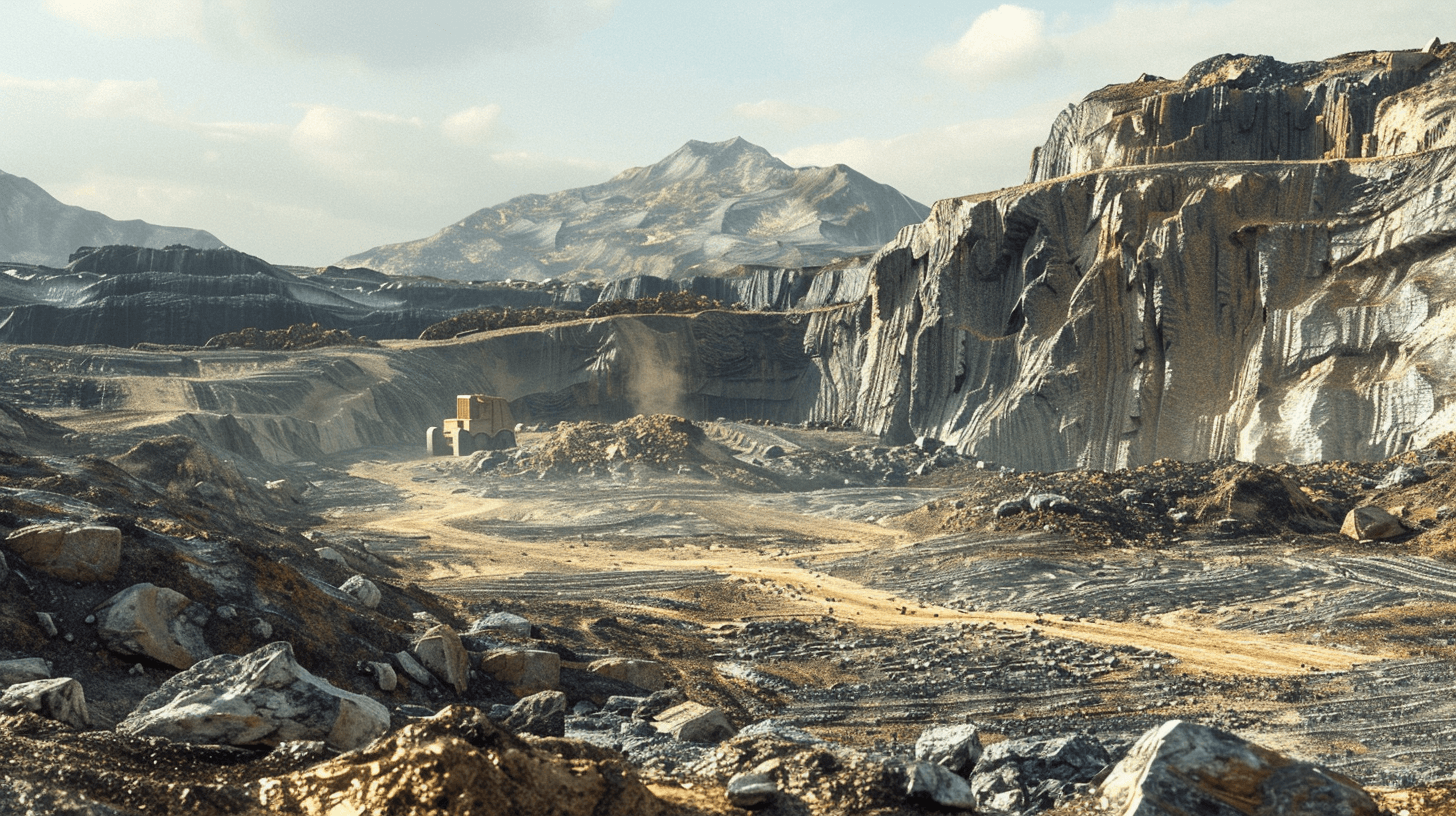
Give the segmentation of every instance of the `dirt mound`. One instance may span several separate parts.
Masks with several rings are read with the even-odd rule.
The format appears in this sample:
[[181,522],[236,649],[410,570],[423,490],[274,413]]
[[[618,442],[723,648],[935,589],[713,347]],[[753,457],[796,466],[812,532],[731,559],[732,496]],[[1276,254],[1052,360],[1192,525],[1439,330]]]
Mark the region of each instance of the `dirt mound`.
[[656,414],[649,416],[639,415],[612,425],[591,421],[559,424],[548,438],[535,449],[527,461],[528,467],[541,472],[576,472],[582,469],[605,469],[616,463],[635,463],[661,467],[701,463],[711,458],[704,452],[709,443],[702,429],[690,421],[677,416]]
[[0,399],[0,442],[6,449],[30,452],[39,450],[52,451],[59,447],[66,447],[65,439],[72,434],[70,429]]
[[217,335],[207,341],[203,348],[215,349],[239,348],[265,350],[302,350],[326,347],[347,346],[378,347],[379,343],[362,336],[357,337],[346,330],[322,328],[318,323],[306,324],[295,324],[287,328],[265,331],[250,327],[234,332]]
[[418,337],[422,340],[445,340],[486,331],[563,322],[581,319],[586,316],[585,312],[544,307],[535,307],[524,309],[512,309],[507,307],[474,310],[462,313],[428,327]]
[[1250,464],[1238,464],[1223,468],[1213,474],[1214,488],[1204,495],[1193,498],[1192,504],[1197,508],[1193,516],[1200,522],[1218,522],[1224,519],[1235,519],[1252,530],[1276,532],[1283,528],[1309,533],[1332,531],[1335,522],[1326,511],[1312,501],[1293,480],[1269,469]]
[[482,816],[507,813],[522,816],[648,816],[678,812],[657,799],[619,756],[583,743],[557,739],[531,744],[500,729],[477,709],[456,705],[421,723],[408,725],[366,748],[261,785],[261,796],[270,812],[430,814],[453,816]]
[[275,485],[277,489],[263,489],[243,476],[235,466],[220,459],[191,437],[175,435],[142,441],[122,455],[113,458],[111,462],[133,476],[156,486],[174,500],[191,500],[214,509],[226,506],[232,512],[257,518],[271,517],[281,510],[292,510],[298,502],[297,494],[286,482]]

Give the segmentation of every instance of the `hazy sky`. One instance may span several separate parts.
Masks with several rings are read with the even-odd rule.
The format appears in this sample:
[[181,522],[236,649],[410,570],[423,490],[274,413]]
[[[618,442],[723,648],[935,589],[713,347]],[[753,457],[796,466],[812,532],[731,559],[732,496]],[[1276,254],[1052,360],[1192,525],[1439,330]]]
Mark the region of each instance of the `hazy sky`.
[[1433,36],[1456,40],[1456,8],[1448,2],[1344,0],[1232,0],[1228,2],[915,2],[579,0],[0,0],[6,51],[0,80],[0,170],[32,179],[61,200],[120,218],[207,229],[230,245],[277,263],[321,265],[380,244],[423,237],[481,208],[526,192],[546,192],[603,181],[623,169],[653,163],[690,139],[717,141],[740,135],[797,166],[845,163],[924,202],[1018,183],[1057,110],[1096,88],[1147,72],[1178,77],[1199,60],[1224,52],[1269,54],[1289,62],[1357,50],[1418,48]]

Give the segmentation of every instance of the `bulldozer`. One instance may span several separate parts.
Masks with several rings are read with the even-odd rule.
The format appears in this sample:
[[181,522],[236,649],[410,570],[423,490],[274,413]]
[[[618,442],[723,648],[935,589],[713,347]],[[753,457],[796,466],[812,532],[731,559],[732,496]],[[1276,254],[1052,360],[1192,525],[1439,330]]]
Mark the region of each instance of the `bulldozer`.
[[427,429],[427,454],[433,456],[467,456],[479,450],[505,450],[516,446],[515,424],[507,399],[477,394],[457,395],[455,417],[443,420],[442,426],[433,426]]

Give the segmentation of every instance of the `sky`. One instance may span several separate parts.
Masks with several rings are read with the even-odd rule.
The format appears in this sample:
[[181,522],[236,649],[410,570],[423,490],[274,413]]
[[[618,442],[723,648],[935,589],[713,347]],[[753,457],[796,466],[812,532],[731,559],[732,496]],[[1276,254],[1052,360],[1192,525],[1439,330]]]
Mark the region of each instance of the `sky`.
[[630,167],[653,164],[689,140],[720,141],[740,135],[796,167],[844,163],[923,202],[1018,184],[1057,112],[1095,89],[1150,73],[1174,78],[1207,57],[1223,53],[1267,54],[1285,61],[1318,59],[1351,51],[1420,48],[1433,36],[1456,40],[1456,6],[1442,0],[1228,0],[1224,2],[887,2],[815,0],[471,0],[0,0],[7,58],[0,65],[0,170],[30,179],[62,201],[126,219],[209,230],[227,244],[275,263],[321,266],[381,244],[417,239],[510,197],[599,183]]

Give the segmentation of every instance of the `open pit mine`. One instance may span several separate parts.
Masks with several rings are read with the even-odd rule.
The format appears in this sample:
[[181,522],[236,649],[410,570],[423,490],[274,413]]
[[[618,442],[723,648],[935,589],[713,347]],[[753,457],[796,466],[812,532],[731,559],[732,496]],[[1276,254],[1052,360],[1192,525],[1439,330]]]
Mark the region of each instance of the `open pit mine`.
[[[285,270],[226,248],[82,248],[63,269],[18,257],[0,281],[0,693],[0,816],[27,814],[999,814],[1456,814],[1456,127],[1456,47],[1435,41],[1422,50],[1353,53],[1310,64],[1225,54],[1178,79],[1151,77],[1098,90],[1057,118],[1023,186],[918,206],[846,169],[793,172],[744,142],[699,143],[599,187],[508,202],[428,239],[367,254],[385,269]],[[410,267],[426,261],[466,279],[474,265],[546,282],[462,283]],[[620,260],[618,279],[570,271]]]

